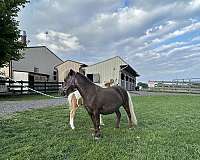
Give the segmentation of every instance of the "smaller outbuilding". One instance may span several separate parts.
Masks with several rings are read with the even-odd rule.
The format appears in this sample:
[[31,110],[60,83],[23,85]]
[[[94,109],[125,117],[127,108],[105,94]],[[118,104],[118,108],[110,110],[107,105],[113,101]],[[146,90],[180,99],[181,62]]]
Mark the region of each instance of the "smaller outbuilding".
[[64,62],[55,66],[55,68],[57,71],[58,76],[58,80],[59,82],[63,82],[65,77],[66,77],[66,76],[70,69],[73,69],[74,71],[82,73],[84,76],[85,74],[85,73],[83,69],[83,67],[86,67],[87,65],[76,61],[70,60],[68,60]]

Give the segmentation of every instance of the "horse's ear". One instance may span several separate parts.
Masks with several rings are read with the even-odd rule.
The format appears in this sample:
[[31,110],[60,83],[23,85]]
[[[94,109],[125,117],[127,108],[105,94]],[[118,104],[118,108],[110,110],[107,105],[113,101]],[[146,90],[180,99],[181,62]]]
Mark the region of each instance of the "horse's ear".
[[70,70],[69,74],[70,76],[75,75],[75,71],[71,69]]

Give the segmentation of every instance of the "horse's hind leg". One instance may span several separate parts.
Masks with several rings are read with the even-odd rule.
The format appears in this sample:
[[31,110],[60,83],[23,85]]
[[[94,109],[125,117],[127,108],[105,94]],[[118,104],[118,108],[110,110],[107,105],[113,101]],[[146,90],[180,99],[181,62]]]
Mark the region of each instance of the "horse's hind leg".
[[127,114],[128,118],[129,128],[132,128],[133,127],[133,123],[131,119],[131,115],[130,110],[128,106],[123,106]]
[[104,126],[102,125],[104,125],[101,113],[100,116],[100,125]]
[[119,110],[118,110],[114,113],[116,113],[116,126],[114,127],[119,128],[120,124],[120,122],[121,114]]

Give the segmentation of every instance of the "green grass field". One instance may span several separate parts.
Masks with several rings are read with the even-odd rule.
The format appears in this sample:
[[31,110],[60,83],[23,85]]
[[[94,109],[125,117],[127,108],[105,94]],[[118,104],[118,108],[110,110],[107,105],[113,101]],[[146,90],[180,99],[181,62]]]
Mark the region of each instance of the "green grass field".
[[122,112],[121,129],[114,129],[114,121],[115,115],[108,115],[103,117],[105,125],[102,129],[103,138],[97,141],[94,140],[91,135],[91,130],[92,124],[85,110],[82,107],[78,112],[75,122],[76,130],[71,130],[68,124],[68,106],[61,106],[22,112],[8,117],[0,118],[0,159],[4,160],[9,159],[20,159],[18,160],[29,159],[35,160],[42,159],[62,159],[71,160],[75,159],[82,160],[96,160],[94,159],[103,160],[122,160],[153,159],[168,160],[172,159],[177,160],[196,160],[200,159],[200,96],[153,96],[151,97],[133,97],[135,109],[139,124],[136,129],[129,130],[125,113],[122,108]]

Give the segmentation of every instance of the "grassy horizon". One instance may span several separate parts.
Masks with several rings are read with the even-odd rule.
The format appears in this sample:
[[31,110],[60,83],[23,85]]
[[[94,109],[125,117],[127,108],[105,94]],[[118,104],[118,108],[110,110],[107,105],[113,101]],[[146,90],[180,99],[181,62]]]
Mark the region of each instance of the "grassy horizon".
[[104,160],[119,159],[123,160],[134,159],[138,160],[145,159],[160,159],[189,160],[200,159],[200,96],[150,96],[146,97],[133,97],[136,115],[138,120],[138,127],[134,129],[128,129],[128,125],[126,115],[122,107],[122,116],[120,129],[114,129],[115,118],[115,114],[103,116],[103,118],[105,125],[102,129],[103,138],[96,142],[91,135],[91,127],[93,127],[90,119],[84,108],[78,110],[75,121],[76,130],[71,130],[68,124],[69,122],[69,111],[68,106],[60,106],[21,112],[6,118],[0,118],[0,159],[65,159],[70,160],[79,159]]

